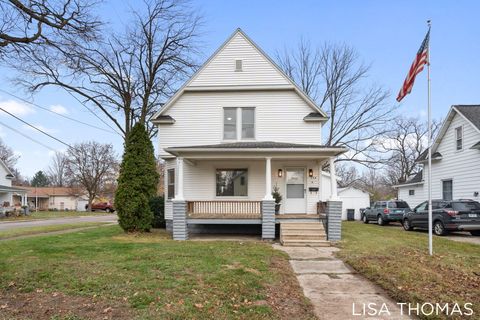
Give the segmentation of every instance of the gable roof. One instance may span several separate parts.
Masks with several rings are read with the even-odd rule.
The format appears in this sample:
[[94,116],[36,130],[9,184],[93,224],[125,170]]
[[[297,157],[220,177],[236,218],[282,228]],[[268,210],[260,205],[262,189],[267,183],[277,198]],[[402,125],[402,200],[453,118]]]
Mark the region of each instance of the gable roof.
[[13,173],[8,167],[4,161],[0,159],[0,165],[4,167],[7,173],[7,175],[11,175],[12,177],[14,176]]
[[453,119],[457,114],[465,119],[469,123],[470,123],[475,130],[480,133],[480,105],[453,105],[450,110],[433,142],[432,147],[432,154],[436,154],[435,153],[443,137],[446,133]]
[[[250,45],[272,65],[275,70],[279,72],[281,76],[285,78],[287,85],[285,86],[279,86],[279,89],[292,89],[316,112],[320,114],[326,120],[328,119],[328,115],[288,76],[285,73],[270,57],[239,28],[210,56],[210,57],[194,74],[190,79],[186,81],[183,85],[162,107],[153,117],[154,122],[172,106],[177,99],[186,91],[188,86],[201,74],[213,59],[238,35],[242,36]],[[256,86],[252,86],[245,89],[252,89]]]

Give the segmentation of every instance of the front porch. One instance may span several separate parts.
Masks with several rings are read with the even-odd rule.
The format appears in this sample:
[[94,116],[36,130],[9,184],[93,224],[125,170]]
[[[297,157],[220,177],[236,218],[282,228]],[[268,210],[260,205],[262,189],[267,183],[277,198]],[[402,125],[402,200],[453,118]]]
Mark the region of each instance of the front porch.
[[[311,146],[284,144],[271,143],[251,148],[246,144],[236,144],[232,147],[186,147],[165,149],[177,158],[166,161],[167,195],[166,210],[167,226],[169,217],[172,219],[170,224],[175,240],[188,240],[189,228],[193,230],[195,226],[210,225],[261,225],[261,234],[263,239],[276,239],[276,225],[289,222],[309,223],[322,223],[327,214],[325,204],[327,200],[338,201],[334,162],[335,156],[345,150],[338,148],[326,148],[322,146]],[[275,202],[272,195],[273,187],[283,196],[279,211],[275,212]],[[330,166],[330,173],[327,179],[321,168],[327,162]],[[330,206],[335,209],[339,206]]]

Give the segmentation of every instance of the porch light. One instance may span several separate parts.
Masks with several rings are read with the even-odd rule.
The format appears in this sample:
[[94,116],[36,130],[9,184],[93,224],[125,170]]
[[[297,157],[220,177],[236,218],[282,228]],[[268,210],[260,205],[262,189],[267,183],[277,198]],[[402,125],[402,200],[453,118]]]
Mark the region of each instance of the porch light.
[[278,169],[278,177],[280,177],[280,179],[283,175],[283,170],[282,169]]
[[313,177],[313,169],[309,169],[309,177]]

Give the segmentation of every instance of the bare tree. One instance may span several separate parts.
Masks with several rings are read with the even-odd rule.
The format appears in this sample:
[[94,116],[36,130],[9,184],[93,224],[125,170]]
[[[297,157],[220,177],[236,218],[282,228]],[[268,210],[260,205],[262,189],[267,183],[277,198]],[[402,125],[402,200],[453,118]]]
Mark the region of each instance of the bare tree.
[[20,157],[20,156],[15,154],[12,148],[6,145],[0,137],[0,160],[2,160],[5,164],[12,172],[16,171],[15,167]]
[[396,197],[396,192],[386,180],[382,169],[368,168],[364,170],[360,178],[359,183],[363,190],[367,191],[370,194],[371,202],[388,199],[392,199]]
[[360,179],[360,175],[357,169],[354,165],[350,165],[346,163],[339,163],[336,167],[336,173],[340,180],[338,183],[340,187],[347,187],[359,181]]
[[151,136],[156,135],[156,127],[149,121],[160,107],[162,102],[174,92],[180,82],[197,67],[193,57],[197,49],[197,41],[200,19],[187,2],[172,0],[145,1],[144,9],[140,8],[134,14],[134,20],[123,34],[108,33],[108,40],[86,41],[79,39],[70,39],[61,46],[42,47],[40,51],[30,50],[18,67],[25,73],[33,76],[23,78],[18,81],[34,92],[48,86],[54,86],[64,88],[76,97],[100,110],[120,133],[125,137],[136,122],[140,122],[146,125]]
[[373,155],[376,150],[375,137],[388,131],[385,125],[387,120],[391,119],[394,108],[387,104],[389,95],[382,87],[365,84],[368,75],[369,67],[360,62],[359,56],[354,49],[346,45],[325,44],[318,48],[314,48],[309,42],[302,39],[295,49],[277,52],[277,60],[281,68],[311,97],[316,101],[318,106],[327,111],[330,118],[327,127],[324,144],[330,146],[343,146],[349,148],[350,152],[336,160],[355,162],[368,166],[373,166],[379,163],[378,157]]
[[67,173],[72,182],[82,187],[88,193],[88,205],[90,209],[93,201],[105,186],[110,184],[113,179],[115,181],[118,164],[111,144],[101,144],[94,141],[75,144],[72,148],[69,148],[66,154],[67,158]]
[[9,50],[21,50],[26,46],[37,44],[46,44],[56,42],[58,38],[67,35],[78,37],[89,38],[94,36],[97,28],[101,24],[89,14],[95,2],[86,0],[31,0],[27,1],[13,0],[0,0],[0,57]]
[[63,187],[68,185],[67,172],[67,158],[64,152],[56,152],[52,158],[51,163],[47,170],[47,175],[51,184],[58,187]]
[[[419,165],[416,161],[421,154],[427,149],[428,133],[428,124],[416,118],[397,117],[391,121],[392,131],[376,139],[377,143],[381,145],[381,150],[388,155],[388,165],[385,169],[387,182],[392,185],[406,181],[412,176],[416,174],[421,169]],[[440,125],[440,121],[432,121],[432,134],[434,137]]]

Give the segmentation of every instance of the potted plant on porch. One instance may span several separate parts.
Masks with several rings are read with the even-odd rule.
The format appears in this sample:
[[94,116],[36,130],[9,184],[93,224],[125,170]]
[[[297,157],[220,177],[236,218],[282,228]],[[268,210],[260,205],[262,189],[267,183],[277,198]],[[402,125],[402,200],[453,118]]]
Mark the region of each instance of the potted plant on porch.
[[272,196],[274,198],[275,202],[275,214],[279,214],[281,204],[280,203],[282,200],[282,196],[279,191],[280,190],[278,186],[279,185],[275,185],[273,189]]

